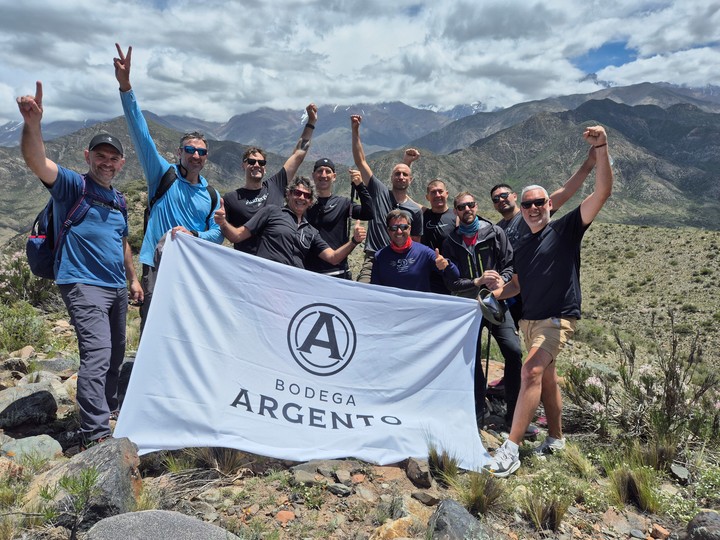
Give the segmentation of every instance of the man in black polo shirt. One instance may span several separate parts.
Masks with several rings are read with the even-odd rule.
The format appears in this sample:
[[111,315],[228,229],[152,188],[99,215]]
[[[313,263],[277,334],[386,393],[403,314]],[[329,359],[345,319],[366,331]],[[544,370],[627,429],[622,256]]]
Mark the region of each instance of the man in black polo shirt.
[[[345,243],[349,237],[350,219],[367,221],[373,219],[372,201],[366,186],[362,182],[360,171],[350,170],[351,181],[358,196],[360,204],[355,203],[348,197],[333,194],[333,185],[336,180],[335,164],[329,158],[321,158],[315,162],[312,176],[317,194],[317,202],[307,210],[307,219],[313,226],[319,230],[321,236],[331,248],[337,249]],[[353,279],[346,258],[337,265],[332,265],[324,261],[311,252],[305,262],[305,268],[312,271],[346,279]]]
[[215,221],[220,227],[225,237],[231,242],[239,243],[253,237],[258,239],[256,255],[263,258],[298,268],[305,268],[304,262],[309,253],[314,253],[322,260],[330,264],[336,265],[347,257],[354,248],[365,239],[365,229],[356,224],[352,239],[337,249],[332,249],[321,237],[318,230],[305,219],[305,213],[312,204],[314,199],[313,188],[309,179],[297,176],[287,188],[287,206],[281,207],[273,205],[263,207],[243,226],[235,227],[227,221],[224,205],[215,213]]
[[[285,200],[285,196],[288,180],[293,179],[306,156],[317,120],[317,107],[311,103],[305,108],[309,119],[293,152],[279,171],[268,179],[264,179],[266,171],[266,158],[265,151],[260,148],[254,147],[249,148],[243,153],[242,166],[245,177],[245,185],[224,195],[223,199],[227,221],[236,228],[243,225],[261,208],[267,205],[283,206]],[[252,238],[246,241],[234,243],[234,248],[247,253],[255,254],[257,250],[258,240]]]

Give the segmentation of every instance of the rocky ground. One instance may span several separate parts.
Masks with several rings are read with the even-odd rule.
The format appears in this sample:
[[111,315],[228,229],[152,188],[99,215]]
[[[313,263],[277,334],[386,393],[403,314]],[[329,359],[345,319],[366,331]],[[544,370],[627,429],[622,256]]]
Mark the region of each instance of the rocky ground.
[[[459,492],[432,477],[427,462],[413,459],[390,466],[377,466],[348,459],[302,463],[286,462],[224,449],[199,449],[152,454],[138,458],[133,445],[126,439],[114,439],[80,453],[72,433],[76,426],[73,401],[76,365],[71,359],[42,359],[28,346],[0,363],[0,426],[3,430],[0,465],[6,484],[37,467],[25,497],[5,514],[5,518],[31,513],[43,504],[52,504],[60,515],[34,528],[16,524],[11,535],[0,538],[71,538],[76,528],[78,538],[163,538],[324,539],[469,538],[527,539],[720,538],[720,519],[715,512],[700,517],[711,522],[715,536],[686,535],[686,525],[658,516],[644,514],[630,507],[592,508],[581,501],[571,505],[556,532],[535,530],[521,502],[531,480],[561,457],[551,456],[546,464],[527,456],[518,474],[503,483],[509,492],[505,502],[477,520],[453,501],[459,498]],[[64,476],[75,476],[92,469],[99,473],[88,501],[80,505],[62,489],[50,502],[40,496],[42,486],[53,486]],[[482,431],[484,445],[491,450],[500,444],[504,433]],[[60,322],[55,332],[70,331],[69,326]],[[489,380],[497,379],[499,366],[494,365]],[[590,489],[601,489],[603,480],[598,478]],[[680,489],[669,481],[665,489]]]

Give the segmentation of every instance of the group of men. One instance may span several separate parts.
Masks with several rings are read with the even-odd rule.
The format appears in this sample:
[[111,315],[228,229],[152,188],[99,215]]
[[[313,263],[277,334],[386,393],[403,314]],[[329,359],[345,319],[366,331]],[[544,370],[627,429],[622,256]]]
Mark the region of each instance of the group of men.
[[[314,103],[307,106],[308,121],[294,150],[277,174],[265,179],[267,159],[264,150],[252,146],[242,156],[245,184],[221,197],[200,173],[208,160],[208,141],[201,132],[187,133],[181,138],[174,163],[169,163],[157,150],[130,83],[132,47],[125,54],[118,44],[114,69],[129,133],[147,180],[149,213],[139,259],[142,264],[142,280],[138,280],[133,267],[122,196],[111,184],[125,162],[121,141],[109,134],[95,136],[84,153],[89,171],[83,176],[59,166],[46,157],[41,133],[42,85],[38,81],[35,95],[17,98],[24,121],[21,147],[26,163],[50,191],[56,206],[56,225],[85,190],[94,192],[92,207],[83,222],[72,227],[58,257],[56,279],[76,330],[81,358],[77,397],[81,420],[82,446],[91,446],[110,436],[110,419],[117,415],[117,379],[125,348],[125,321],[128,299],[141,304],[141,327],[146,322],[159,264],[158,245],[165,234],[190,234],[219,244],[226,238],[240,251],[338,278],[353,279],[346,259],[355,246],[365,243],[364,261],[357,281],[437,293],[475,297],[485,288],[511,306],[502,323],[483,322],[498,343],[505,360],[506,423],[511,433],[488,468],[494,475],[507,476],[519,468],[518,446],[529,429],[540,399],[545,406],[549,434],[537,451],[550,452],[564,447],[560,421],[561,405],[554,360],[580,317],[579,250],[582,236],[609,196],[612,183],[605,130],[599,126],[589,127],[582,136],[591,144],[587,160],[562,188],[550,195],[538,185],[523,189],[518,209],[517,195],[507,183],[494,186],[489,194],[502,219],[496,224],[477,215],[477,201],[469,191],[457,194],[450,209],[446,184],[438,178],[427,183],[428,209],[411,200],[408,191],[413,179],[411,166],[421,155],[411,148],[391,171],[391,189],[376,177],[367,163],[360,137],[361,116],[351,115],[352,149],[356,170],[348,171],[359,202],[332,193],[337,169],[328,157],[315,161],[311,179],[295,175],[307,154],[318,117]],[[575,193],[594,166],[596,170],[595,190],[574,211],[553,222],[550,215]],[[481,424],[486,381],[480,362],[480,338],[478,334],[475,386],[478,420]],[[518,326],[523,329],[528,355],[523,366]]]

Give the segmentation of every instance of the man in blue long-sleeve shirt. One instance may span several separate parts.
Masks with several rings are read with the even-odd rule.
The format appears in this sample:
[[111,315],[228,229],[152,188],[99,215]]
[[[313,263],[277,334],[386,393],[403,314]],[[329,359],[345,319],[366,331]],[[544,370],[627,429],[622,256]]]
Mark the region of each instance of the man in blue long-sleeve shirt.
[[148,187],[148,202],[153,199],[164,175],[171,167],[175,169],[176,179],[164,195],[155,201],[151,209],[139,256],[143,266],[142,285],[145,297],[141,312],[141,329],[144,328],[155,283],[157,270],[154,255],[159,240],[168,232],[190,234],[217,243],[222,243],[223,237],[219,227],[213,220],[213,212],[219,208],[219,195],[216,191],[214,208],[211,208],[212,200],[207,181],[200,173],[207,160],[208,154],[207,141],[201,133],[196,132],[185,134],[181,139],[177,153],[177,163],[171,164],[161,156],[156,147],[130,84],[132,46],[125,55],[117,43],[118,57],[114,59],[115,74],[119,85],[121,100],[130,136],[144,171]]

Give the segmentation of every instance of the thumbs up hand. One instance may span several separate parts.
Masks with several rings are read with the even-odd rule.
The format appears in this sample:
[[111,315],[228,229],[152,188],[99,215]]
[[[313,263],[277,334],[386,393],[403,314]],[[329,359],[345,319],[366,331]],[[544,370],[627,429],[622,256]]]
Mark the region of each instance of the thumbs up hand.
[[440,271],[444,271],[447,267],[449,263],[448,262],[440,253],[438,248],[436,248],[435,251],[436,256],[435,261],[436,266]]
[[365,240],[367,233],[366,229],[361,225],[359,220],[356,219],[352,239],[355,244],[360,244]]

